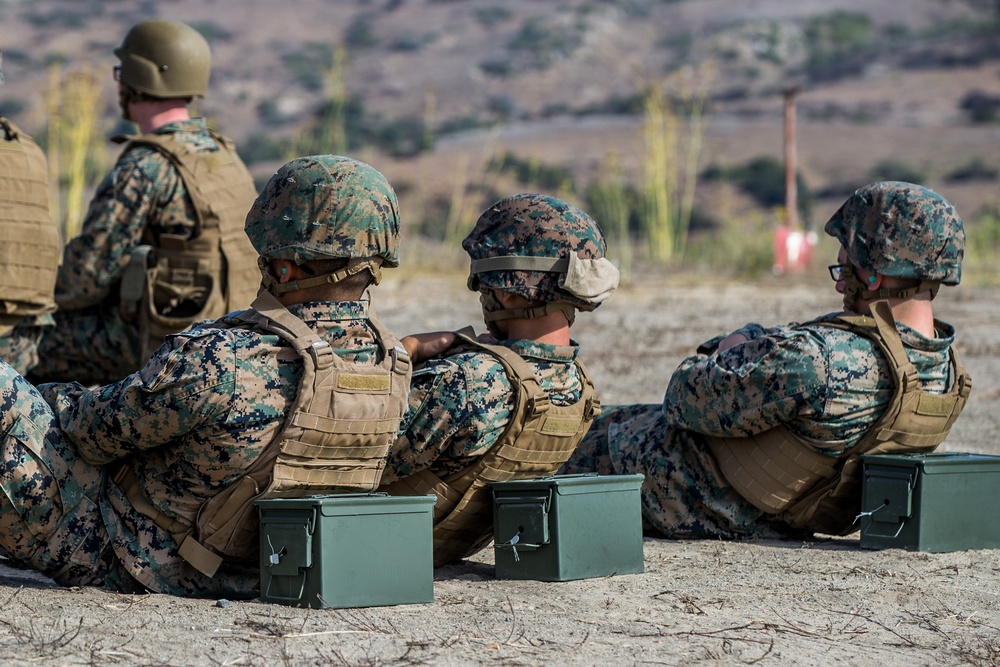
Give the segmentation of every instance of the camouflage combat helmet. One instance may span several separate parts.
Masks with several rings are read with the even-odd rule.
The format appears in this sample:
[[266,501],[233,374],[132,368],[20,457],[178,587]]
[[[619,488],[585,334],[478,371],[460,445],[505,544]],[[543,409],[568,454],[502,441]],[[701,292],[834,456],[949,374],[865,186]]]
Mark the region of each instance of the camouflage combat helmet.
[[[330,155],[298,157],[282,166],[269,180],[248,213],[245,227],[248,237],[262,259],[288,259],[301,263],[306,261],[341,258],[351,260],[343,275],[349,275],[368,267],[377,281],[380,277],[379,266],[398,267],[399,228],[398,203],[394,191],[381,173],[365,163],[345,157]],[[309,286],[300,280],[298,288]]]
[[173,20],[151,19],[138,23],[126,35],[120,47],[114,49],[114,54],[121,60],[120,81],[132,89],[156,98],[179,98],[205,95],[211,69],[211,55],[208,43],[200,33],[186,24]]
[[605,258],[606,246],[602,230],[591,217],[579,209],[559,199],[539,194],[519,194],[497,201],[481,215],[474,228],[462,243],[472,261],[468,285],[471,290],[478,290],[484,293],[487,323],[512,317],[536,317],[551,312],[551,308],[534,308],[505,311],[490,299],[490,289],[496,289],[517,295],[533,303],[564,304],[563,310],[572,324],[575,309],[592,311],[616,289],[619,277],[617,269]]
[[930,291],[933,297],[941,284],[956,285],[960,282],[965,239],[963,222],[950,203],[938,194],[924,187],[909,182],[875,182],[856,191],[827,222],[824,231],[840,241],[847,253],[848,262],[852,265],[877,274],[916,281],[916,287],[899,290],[886,289],[870,292],[848,271],[848,288],[856,287],[863,298],[906,297],[921,291]]

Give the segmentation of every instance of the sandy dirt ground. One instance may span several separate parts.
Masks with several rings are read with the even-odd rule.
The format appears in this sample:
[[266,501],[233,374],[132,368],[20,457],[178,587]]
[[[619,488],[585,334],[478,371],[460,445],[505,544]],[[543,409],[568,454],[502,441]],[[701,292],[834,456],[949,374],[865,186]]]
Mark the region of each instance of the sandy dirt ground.
[[[856,536],[811,542],[644,541],[645,573],[560,583],[496,580],[491,549],[464,563],[436,570],[432,604],[341,610],[309,610],[262,603],[177,599],[161,595],[118,595],[90,589],[64,589],[26,571],[0,564],[0,665],[596,665],[600,664],[919,665],[1000,665],[1000,550],[981,550],[934,554],[901,550],[863,551]],[[671,369],[701,341],[748,321],[772,324],[804,319],[838,308],[839,298],[828,281],[783,279],[741,285],[655,280],[623,290],[592,315],[581,315],[573,329],[606,403],[658,402]],[[970,403],[945,446],[948,450],[1000,454],[996,439],[1000,390],[1000,339],[994,325],[1000,306],[999,289],[963,287],[942,291],[936,312],[959,328],[959,344],[975,382]],[[388,279],[374,294],[380,317],[399,333],[451,328],[478,321],[478,306],[458,275]]]

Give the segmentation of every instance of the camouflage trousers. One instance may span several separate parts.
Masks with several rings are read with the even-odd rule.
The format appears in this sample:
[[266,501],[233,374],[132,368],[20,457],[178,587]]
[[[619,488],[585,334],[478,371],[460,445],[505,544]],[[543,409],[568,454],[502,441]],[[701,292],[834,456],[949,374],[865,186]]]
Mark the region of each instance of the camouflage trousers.
[[644,474],[641,497],[644,533],[652,536],[674,538],[800,538],[805,535],[764,514],[743,498],[724,480],[707,446],[698,434],[673,427],[667,422],[660,404],[607,406],[595,421],[574,454],[560,470],[560,474],[595,472],[602,474]]
[[0,361],[0,446],[0,549],[6,556],[29,566],[63,585],[103,585],[116,590],[134,591],[137,585],[121,568],[114,557],[99,506],[99,499],[104,479],[103,469],[82,461],[59,428],[49,407],[33,386],[4,362]]
[[39,347],[38,362],[28,377],[34,383],[75,381],[87,386],[111,384],[142,368],[146,360],[140,358],[141,345],[137,328],[120,317],[116,308],[109,309],[94,307],[81,310],[55,313],[56,326],[45,333]]

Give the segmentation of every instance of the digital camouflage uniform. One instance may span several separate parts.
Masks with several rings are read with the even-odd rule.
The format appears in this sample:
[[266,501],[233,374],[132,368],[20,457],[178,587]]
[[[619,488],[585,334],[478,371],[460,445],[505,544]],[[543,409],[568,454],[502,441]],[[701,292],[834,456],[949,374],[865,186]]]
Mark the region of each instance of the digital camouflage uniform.
[[[0,547],[12,558],[32,566],[64,585],[101,585],[119,591],[149,590],[177,595],[252,596],[260,581],[256,566],[225,562],[213,579],[203,575],[182,559],[173,536],[135,508],[114,476],[124,465],[135,478],[146,501],[170,518],[192,523],[202,503],[236,482],[283,429],[286,416],[296,400],[303,360],[285,339],[232,317],[196,326],[168,338],[142,369],[115,383],[90,390],[77,383],[41,385],[37,391],[7,365],[0,364],[3,403],[0,424],[3,467],[0,472]],[[279,257],[292,253],[331,256],[347,247],[353,255],[369,254],[390,265],[397,264],[399,227],[394,194],[377,171],[355,161],[328,155],[294,160],[276,174],[248,217],[247,228],[258,252]],[[345,359],[374,365],[378,351],[368,301],[296,303],[287,309]],[[341,180],[326,199],[312,197],[335,179]],[[277,215],[286,225],[257,224]],[[297,182],[302,188],[290,196],[284,184]],[[279,210],[269,204],[276,199],[283,203]]]
[[[82,232],[66,244],[57,280],[55,297],[59,310],[56,314],[56,326],[43,337],[40,363],[31,376],[36,381],[64,381],[72,378],[85,384],[106,383],[122,378],[142,366],[140,338],[137,325],[123,318],[120,312],[119,285],[134,249],[141,244],[147,228],[154,230],[154,235],[165,234],[189,236],[196,223],[197,215],[179,172],[161,152],[147,146],[134,146],[123,154],[116,165],[98,186],[82,225]],[[154,134],[168,134],[199,152],[216,151],[217,145],[207,130],[204,119],[192,119],[161,126]]]
[[[880,416],[892,396],[893,383],[883,358],[872,341],[852,333],[823,326],[784,326],[765,329],[753,323],[739,330],[749,341],[720,352],[686,358],[672,375],[662,404],[605,407],[574,455],[562,469],[562,473],[643,474],[642,501],[645,528],[649,534],[665,537],[794,537],[802,534],[768,517],[734,491],[723,478],[702,434],[737,436],[759,433],[782,423],[816,443],[816,450],[835,456],[848,450]],[[953,341],[954,328],[939,321],[935,339],[928,339],[901,324],[899,328],[908,356],[918,369],[921,382],[927,390],[944,391],[948,380],[948,350]],[[721,338],[705,343],[713,347]]]
[[[767,514],[738,493],[725,478],[707,438],[742,438],[784,427],[807,449],[841,461],[883,416],[895,393],[896,380],[891,365],[877,343],[865,336],[816,322],[767,328],[751,323],[738,330],[747,341],[718,352],[720,337],[702,344],[697,355],[684,360],[671,376],[662,405],[635,405],[607,407],[561,472],[643,473],[642,502],[645,527],[650,534],[667,537],[800,537],[811,531],[795,530],[777,515]],[[938,284],[958,284],[965,237],[961,220],[943,198],[922,187],[904,183],[876,183],[858,190],[828,222],[825,230],[843,243],[850,265],[912,282],[906,287],[869,291],[849,265],[845,269],[845,308],[853,308],[858,299],[906,298],[920,292],[936,293]],[[956,384],[950,353],[956,331],[948,324],[935,320],[934,338],[929,338],[900,322],[895,326],[924,391],[941,394]]]
[[[464,352],[443,358],[431,359],[414,372],[410,388],[409,407],[397,439],[392,447],[382,484],[388,484],[428,467],[440,476],[459,471],[492,447],[506,428],[513,405],[511,382],[501,364],[491,355],[481,352]],[[574,365],[579,349],[578,345],[558,346],[523,340],[499,342],[516,353],[529,363],[553,403],[564,406],[574,403],[580,399],[580,378]]]
[[[413,373],[408,410],[391,450],[382,488],[393,494],[437,493],[434,535],[435,565],[442,565],[473,553],[488,543],[489,523],[484,482],[547,474],[557,469],[594,417],[590,409],[596,404],[593,387],[576,357],[580,349],[574,341],[564,346],[508,337],[504,320],[536,318],[561,311],[571,325],[577,310],[593,311],[617,286],[618,272],[605,257],[605,242],[598,224],[580,210],[556,198],[535,194],[520,194],[500,200],[484,212],[463,244],[472,261],[468,287],[479,292],[486,324],[499,345],[515,353],[534,376],[551,405],[566,409],[566,431],[549,440],[528,428],[539,418],[533,409],[517,411],[517,397],[527,396],[528,388],[491,352],[459,342],[440,357],[428,360]],[[517,296],[531,304],[524,308],[505,308],[492,292],[496,290]]]
[[27,375],[37,364],[39,359],[38,350],[43,335],[54,326],[54,319],[50,313],[27,317],[23,319],[9,331],[0,334],[0,358],[12,366],[19,374]]

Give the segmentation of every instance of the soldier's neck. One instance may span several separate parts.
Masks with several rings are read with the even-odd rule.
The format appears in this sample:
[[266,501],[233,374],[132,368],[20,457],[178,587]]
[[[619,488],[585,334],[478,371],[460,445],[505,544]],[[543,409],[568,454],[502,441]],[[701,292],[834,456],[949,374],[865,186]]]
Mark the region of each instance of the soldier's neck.
[[142,134],[150,133],[170,123],[186,121],[190,119],[190,114],[183,100],[157,100],[150,102],[134,103],[130,109],[130,114]]
[[539,343],[561,346],[570,345],[570,330],[565,315],[559,311],[539,318],[523,319],[514,319],[503,321],[506,325],[507,339],[518,339],[529,340]]

